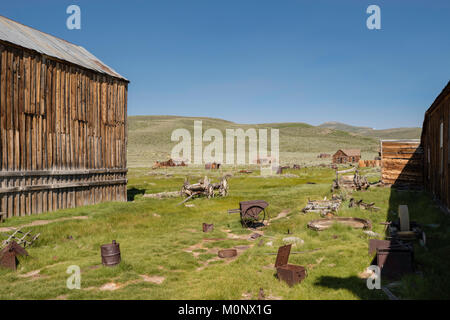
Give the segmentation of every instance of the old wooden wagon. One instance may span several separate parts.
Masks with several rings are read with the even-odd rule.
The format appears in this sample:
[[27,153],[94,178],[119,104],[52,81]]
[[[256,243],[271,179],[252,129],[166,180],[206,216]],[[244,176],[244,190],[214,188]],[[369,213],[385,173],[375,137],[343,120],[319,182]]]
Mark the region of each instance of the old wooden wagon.
[[450,211],[450,118],[450,81],[426,112],[425,115],[421,140],[424,152],[424,184],[427,190],[431,191],[441,204],[443,209]]
[[0,210],[6,217],[26,215],[113,200],[125,202],[127,197],[126,160],[127,130],[127,88],[129,81],[113,70],[83,48],[0,16]]

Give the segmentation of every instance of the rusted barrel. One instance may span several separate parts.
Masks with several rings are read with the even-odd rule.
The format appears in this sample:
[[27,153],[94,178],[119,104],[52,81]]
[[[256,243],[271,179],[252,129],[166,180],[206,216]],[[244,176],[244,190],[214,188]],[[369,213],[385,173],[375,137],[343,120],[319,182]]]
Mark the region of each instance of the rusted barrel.
[[117,243],[114,239],[111,244],[106,244],[101,246],[101,250],[102,264],[105,266],[114,266],[120,263],[121,259],[119,243]]

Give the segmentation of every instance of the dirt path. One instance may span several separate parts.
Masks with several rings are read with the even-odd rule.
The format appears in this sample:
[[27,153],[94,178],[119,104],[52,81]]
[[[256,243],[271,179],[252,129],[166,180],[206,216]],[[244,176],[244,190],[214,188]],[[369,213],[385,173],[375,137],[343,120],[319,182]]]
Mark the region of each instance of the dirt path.
[[25,227],[30,227],[44,225],[56,222],[58,222],[70,220],[84,220],[90,218],[87,216],[74,216],[76,217],[71,217],[61,218],[50,220],[37,220],[30,223],[17,226],[7,227],[0,228],[0,232],[5,232],[12,231]]

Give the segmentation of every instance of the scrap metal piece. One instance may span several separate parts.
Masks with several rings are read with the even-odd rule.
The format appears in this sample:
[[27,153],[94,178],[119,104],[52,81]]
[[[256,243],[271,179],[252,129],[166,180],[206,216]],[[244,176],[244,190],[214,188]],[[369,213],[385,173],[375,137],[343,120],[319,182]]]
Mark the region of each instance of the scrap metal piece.
[[223,249],[218,251],[218,256],[221,258],[228,258],[235,257],[237,254],[237,250],[235,249]]
[[359,229],[371,229],[372,227],[370,220],[358,218],[350,217],[336,217],[328,219],[319,219],[308,222],[307,226],[312,229],[317,231],[321,231],[329,228],[335,223],[339,223],[351,226],[351,227]]
[[286,282],[291,287],[297,283],[299,283],[305,279],[307,275],[307,272],[305,267],[297,265],[288,264],[288,261],[291,249],[291,244],[279,247],[278,253],[276,258],[275,267],[277,270],[277,277],[281,280]]
[[121,261],[120,245],[114,240],[113,240],[111,244],[106,244],[101,246],[101,250],[102,264],[105,266],[114,266],[120,263]]
[[396,279],[407,273],[414,273],[413,258],[413,252],[411,248],[392,248],[382,249],[378,248],[376,251],[377,264],[381,271],[381,276],[391,279]]
[[212,232],[214,228],[214,225],[212,224],[203,223],[202,228],[204,233],[205,232]]
[[18,260],[17,261],[17,256],[28,256],[28,252],[18,244],[14,241],[11,241],[7,246],[0,251],[0,266],[14,270],[18,269],[17,268]]

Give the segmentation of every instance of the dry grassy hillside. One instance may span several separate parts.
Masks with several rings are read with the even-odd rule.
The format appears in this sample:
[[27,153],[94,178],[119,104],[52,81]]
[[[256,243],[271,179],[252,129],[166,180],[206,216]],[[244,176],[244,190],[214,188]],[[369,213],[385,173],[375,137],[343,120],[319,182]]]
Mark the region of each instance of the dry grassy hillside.
[[129,116],[128,163],[130,167],[139,167],[150,166],[157,160],[167,160],[170,156],[171,150],[178,142],[171,142],[171,133],[178,128],[184,128],[190,131],[193,138],[193,130],[194,120],[203,120],[203,131],[209,128],[217,128],[225,135],[225,129],[234,129],[241,128],[245,130],[249,128],[259,129],[263,128],[280,130],[280,159],[283,164],[291,164],[295,163],[304,164],[317,162],[317,153],[333,153],[340,148],[361,148],[363,158],[371,159],[377,154],[379,144],[377,138],[364,136],[356,133],[309,125],[304,123],[276,123],[251,125],[235,123],[219,119],[170,116]]

